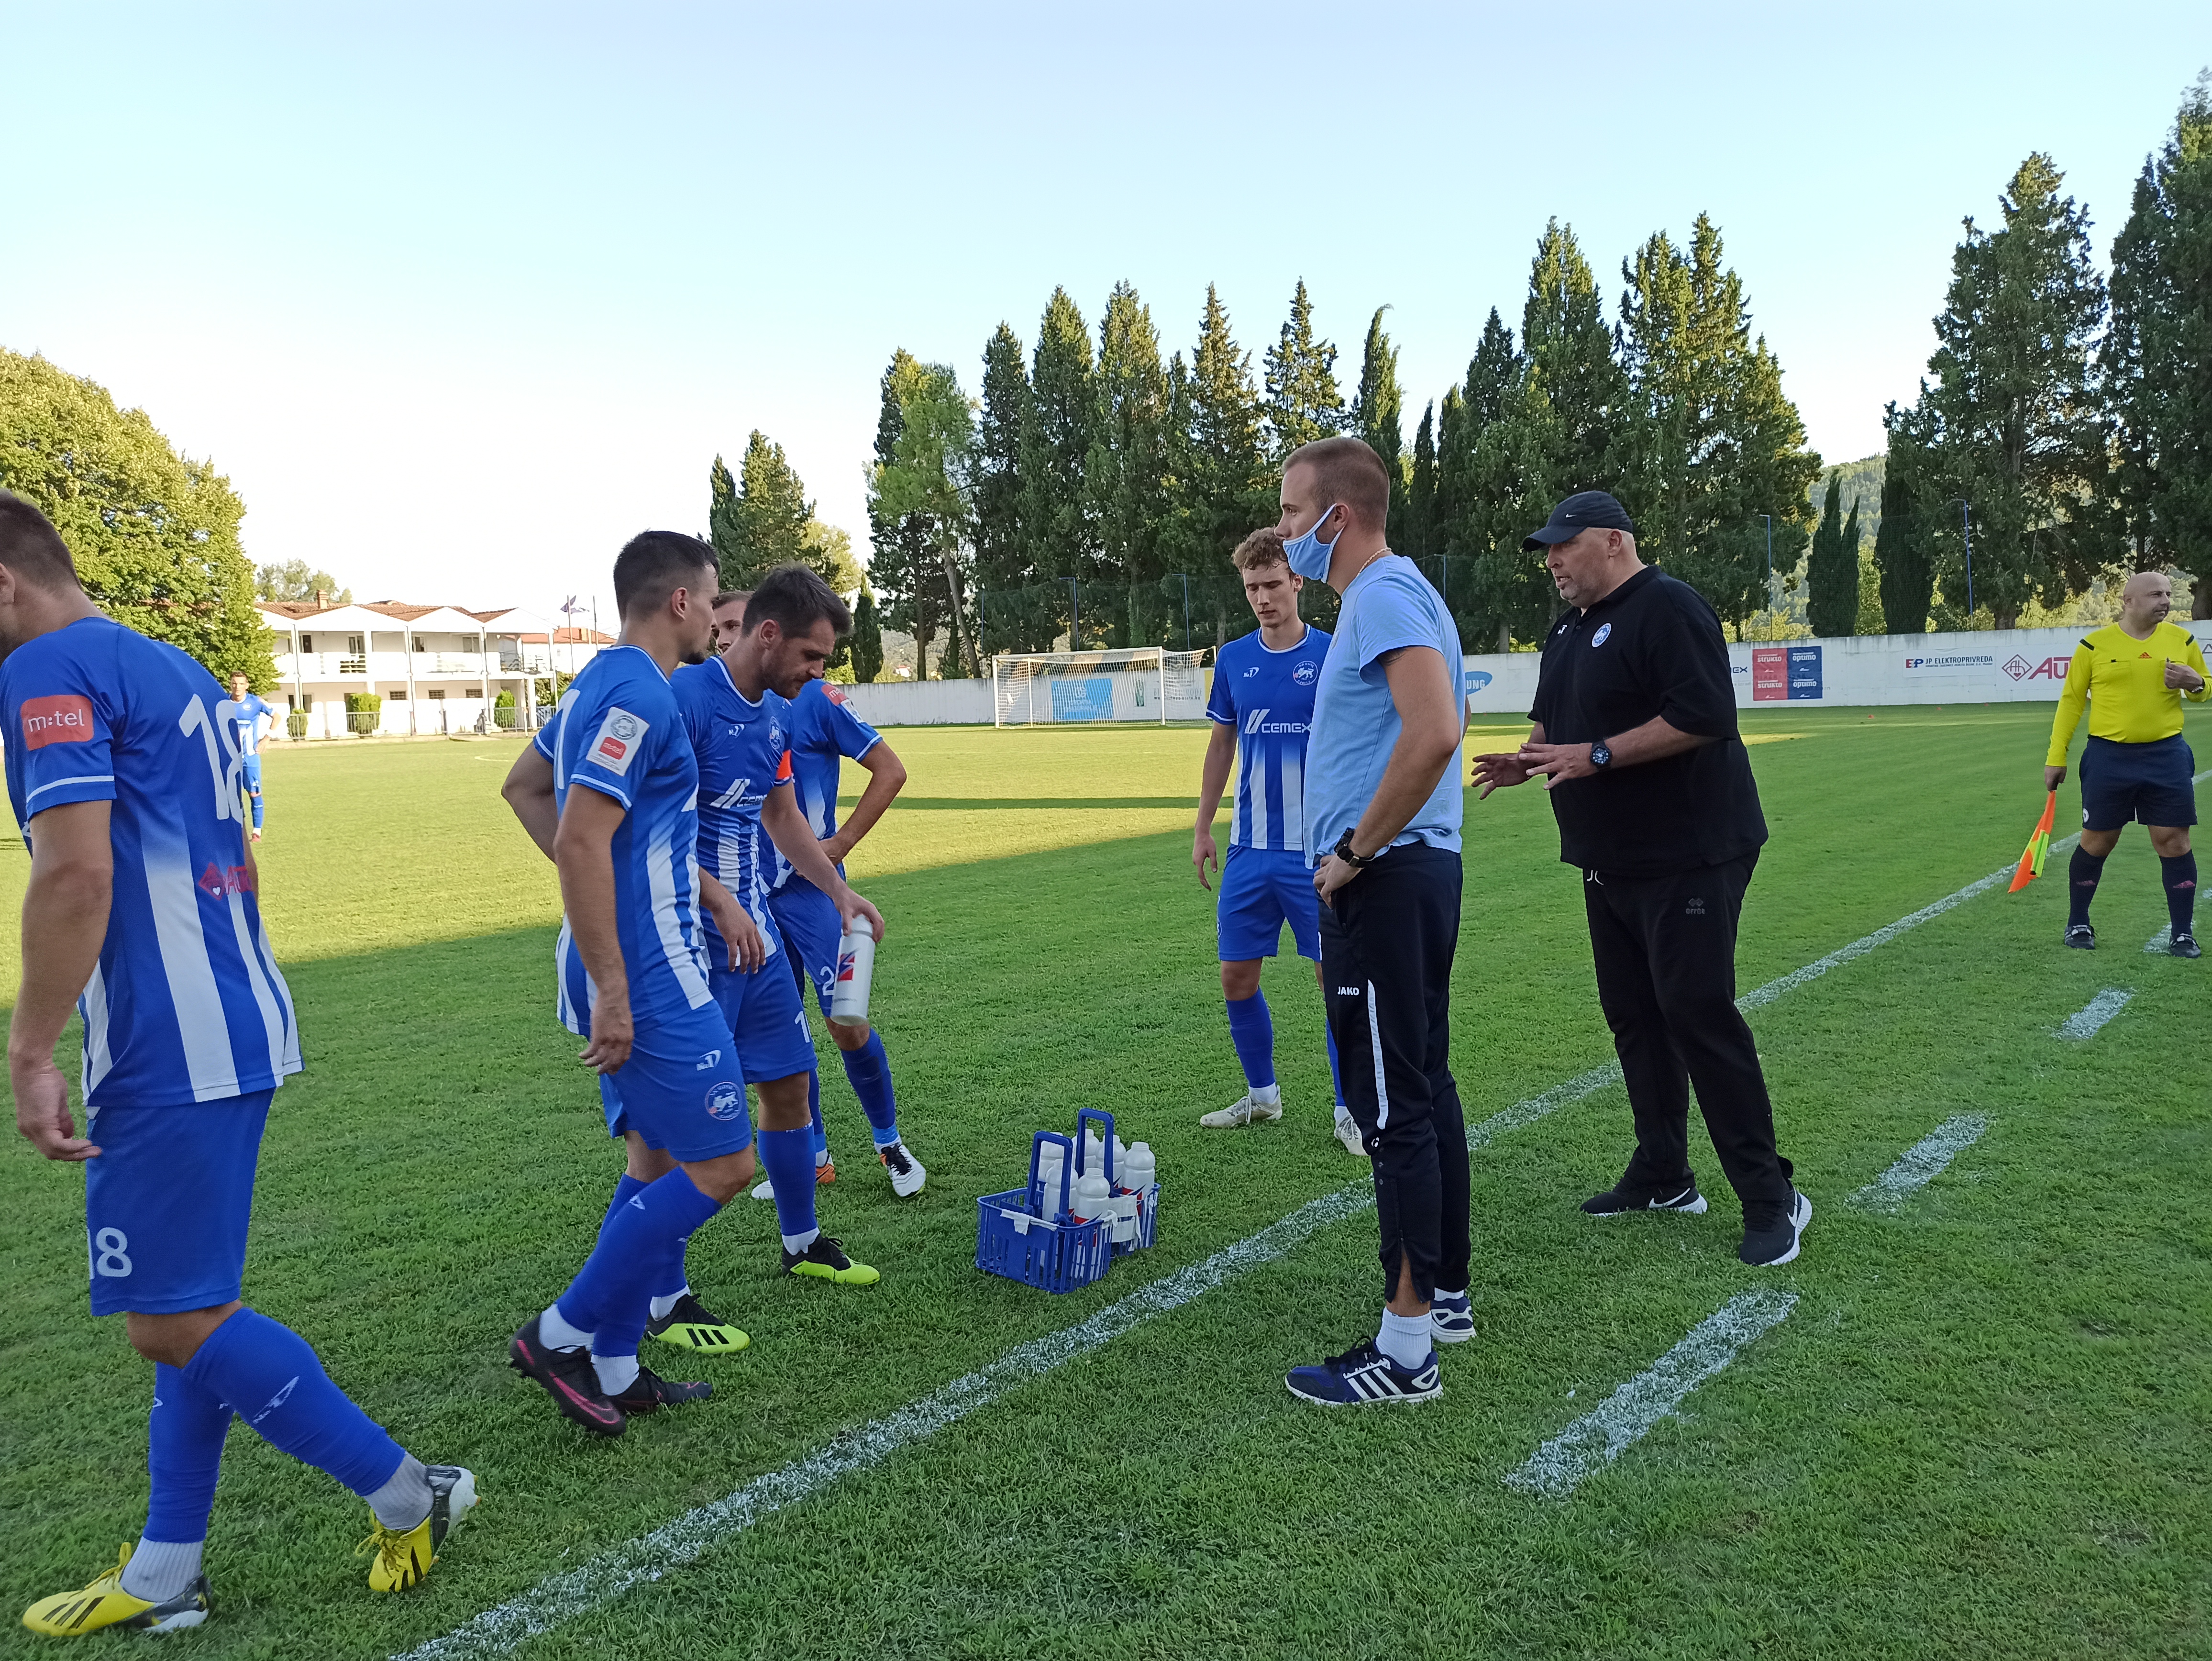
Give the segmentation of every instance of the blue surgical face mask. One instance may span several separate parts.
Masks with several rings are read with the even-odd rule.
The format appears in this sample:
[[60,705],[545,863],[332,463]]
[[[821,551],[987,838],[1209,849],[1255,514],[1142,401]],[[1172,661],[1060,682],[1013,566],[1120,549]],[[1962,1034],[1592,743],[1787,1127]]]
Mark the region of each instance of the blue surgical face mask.
[[1318,533],[1321,527],[1337,509],[1337,504],[1332,504],[1305,533],[1285,542],[1285,551],[1290,569],[1296,575],[1308,581],[1325,581],[1332,562],[1334,540],[1323,545],[1319,539]]

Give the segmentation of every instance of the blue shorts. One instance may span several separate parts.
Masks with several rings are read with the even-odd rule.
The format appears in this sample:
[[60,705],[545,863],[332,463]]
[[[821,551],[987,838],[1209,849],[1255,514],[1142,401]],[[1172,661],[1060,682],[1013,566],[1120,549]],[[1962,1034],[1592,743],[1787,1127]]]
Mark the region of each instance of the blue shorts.
[[1221,872],[1218,907],[1218,958],[1227,963],[1277,956],[1281,926],[1290,924],[1297,955],[1317,962],[1320,958],[1319,901],[1303,853],[1231,846]]
[[784,960],[789,951],[772,916],[761,930],[766,940],[779,948],[757,972],[736,972],[726,968],[726,957],[713,958],[709,986],[734,1038],[745,1083],[755,1085],[810,1073],[815,1066],[814,1047],[793,971]]
[[768,904],[789,953],[793,975],[810,985],[826,1019],[834,986],[843,930],[842,920],[830,897],[806,879],[793,873],[787,879],[785,885],[769,895]]
[[2166,739],[2148,743],[2123,743],[2091,736],[2085,745],[2079,771],[2085,830],[2101,831],[2117,830],[2133,820],[2160,826],[2190,826],[2197,822],[2193,785],[2194,752],[2179,733]]
[[249,793],[259,790],[262,775],[262,761],[258,753],[241,757],[242,778]]
[[222,1100],[155,1107],[108,1106],[94,1113],[86,1134],[103,1152],[85,1165],[91,1311],[97,1317],[128,1311],[164,1315],[220,1305],[240,1298],[256,1165],[273,1090]]
[[711,1005],[638,1024],[631,1054],[616,1074],[600,1075],[600,1090],[610,1134],[618,1137],[634,1131],[651,1147],[665,1151],[684,1163],[700,1162],[740,1151],[752,1144],[753,1133],[735,1047],[719,1010]]

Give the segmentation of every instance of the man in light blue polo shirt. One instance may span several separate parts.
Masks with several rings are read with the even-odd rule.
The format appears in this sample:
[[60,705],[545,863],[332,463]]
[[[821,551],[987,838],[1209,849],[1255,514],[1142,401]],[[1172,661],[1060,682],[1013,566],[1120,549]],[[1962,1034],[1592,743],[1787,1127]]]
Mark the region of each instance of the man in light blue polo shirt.
[[1448,610],[1418,569],[1384,544],[1390,481],[1380,457],[1358,439],[1333,437],[1293,452],[1282,480],[1280,531],[1293,572],[1327,583],[1342,597],[1338,621],[1319,678],[1304,776],[1304,846],[1320,899],[1322,985],[1347,1104],[1373,1163],[1386,1302],[1377,1336],[1287,1376],[1292,1393],[1326,1405],[1430,1399],[1442,1392],[1435,1344],[1471,1339],[1469,1176],[1462,1110],[1448,1061],[1448,1007],[1461,904],[1461,644]]

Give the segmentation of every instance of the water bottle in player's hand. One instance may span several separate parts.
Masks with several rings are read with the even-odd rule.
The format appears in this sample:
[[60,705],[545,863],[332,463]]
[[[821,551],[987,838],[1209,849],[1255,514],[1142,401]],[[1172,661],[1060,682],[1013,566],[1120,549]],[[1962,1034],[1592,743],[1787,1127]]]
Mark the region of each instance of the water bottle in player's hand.
[[872,924],[862,916],[848,921],[840,942],[839,957],[828,1018],[833,1023],[852,1026],[866,1026],[873,963],[877,945]]

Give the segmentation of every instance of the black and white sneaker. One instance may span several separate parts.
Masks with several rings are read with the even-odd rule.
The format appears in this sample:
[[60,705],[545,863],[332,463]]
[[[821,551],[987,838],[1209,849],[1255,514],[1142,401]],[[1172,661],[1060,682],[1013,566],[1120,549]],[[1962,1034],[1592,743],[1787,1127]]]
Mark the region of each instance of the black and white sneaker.
[[1786,1214],[1773,1208],[1762,1217],[1746,1216],[1746,1231],[1739,1251],[1740,1262],[1753,1267],[1775,1267],[1790,1262],[1799,1255],[1801,1237],[1810,1220],[1813,1210],[1808,1199],[1793,1188],[1791,1204]]
[[1464,1342],[1476,1337],[1476,1327],[1472,1315],[1470,1293],[1464,1292],[1455,1293],[1438,1289],[1432,1299],[1430,1316],[1432,1341],[1439,1344]]
[[1316,1366],[1295,1368],[1285,1376],[1290,1392],[1302,1399],[1328,1406],[1421,1402],[1434,1399],[1442,1394],[1437,1358],[1433,1348],[1418,1368],[1405,1369],[1380,1352],[1374,1340],[1368,1340]]
[[2195,959],[2202,957],[2201,948],[2191,934],[2184,933],[2172,936],[2168,948],[2169,954],[2177,958]]
[[2069,924],[2064,935],[2064,944],[2069,948],[2094,951],[2096,944],[2094,928],[2089,923]]
[[1607,1216],[1648,1210],[1682,1212],[1690,1214],[1703,1214],[1709,1205],[1691,1178],[1655,1189],[1633,1181],[1626,1175],[1612,1189],[1590,1197],[1582,1203],[1581,1209],[1590,1215]]

